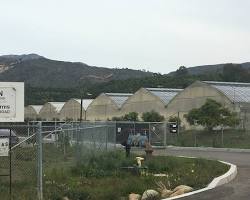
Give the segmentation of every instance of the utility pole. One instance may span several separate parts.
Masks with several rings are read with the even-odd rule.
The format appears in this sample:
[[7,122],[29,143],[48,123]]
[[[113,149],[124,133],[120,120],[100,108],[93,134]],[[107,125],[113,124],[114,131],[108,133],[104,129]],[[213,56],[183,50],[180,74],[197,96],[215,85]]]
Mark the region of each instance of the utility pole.
[[83,108],[82,110],[83,104],[83,100],[81,96],[81,98],[80,111],[80,124],[82,121],[82,112]]
[[37,184],[38,194],[38,198],[39,200],[43,200],[43,168],[42,163],[43,165],[42,161],[43,157],[42,142],[42,125],[40,121],[38,124],[38,126],[37,141],[38,145],[37,152],[37,167],[38,177]]

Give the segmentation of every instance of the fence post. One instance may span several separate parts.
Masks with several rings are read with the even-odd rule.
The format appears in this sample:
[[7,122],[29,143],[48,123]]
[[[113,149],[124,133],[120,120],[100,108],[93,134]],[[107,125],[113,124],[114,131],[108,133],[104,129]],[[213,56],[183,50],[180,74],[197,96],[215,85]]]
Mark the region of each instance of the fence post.
[[149,128],[148,126],[149,132],[148,131],[149,135],[148,133],[148,140],[150,141],[147,141],[151,144],[152,144],[151,139],[151,123],[149,121]]
[[167,123],[165,120],[164,125],[164,146],[166,149],[167,145]]
[[81,132],[80,134],[81,128],[80,122],[76,127],[76,133],[77,147],[76,151],[77,155],[77,163],[80,163],[81,151],[80,137],[81,135],[80,136]]
[[114,143],[114,147],[116,150],[117,138],[117,123],[115,120],[115,127],[113,129]]
[[222,147],[224,147],[224,127],[222,125],[222,133],[221,138],[222,136],[221,140],[222,138]]
[[38,148],[37,149],[37,160],[38,176],[37,184],[38,192],[38,198],[39,200],[43,200],[43,175],[42,158],[43,158],[42,151],[42,127],[41,122],[38,122],[38,126],[37,139]]
[[195,139],[194,143],[194,146],[197,147],[197,138],[196,133],[195,131],[195,136],[194,141]]
[[105,133],[106,131],[105,138],[105,148],[107,152],[108,148],[108,134],[109,128],[107,122],[106,124],[106,128],[104,129],[106,129]]
[[28,133],[28,138],[30,135],[30,125],[29,120],[27,126],[28,124],[28,131],[27,129]]

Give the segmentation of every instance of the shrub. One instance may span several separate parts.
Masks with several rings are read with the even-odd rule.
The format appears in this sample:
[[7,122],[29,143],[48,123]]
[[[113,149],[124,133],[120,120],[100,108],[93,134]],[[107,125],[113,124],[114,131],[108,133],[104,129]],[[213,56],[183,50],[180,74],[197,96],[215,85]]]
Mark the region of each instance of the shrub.
[[164,120],[164,117],[158,113],[154,111],[149,111],[151,112],[146,112],[142,114],[142,117],[143,121],[148,122],[160,122]]

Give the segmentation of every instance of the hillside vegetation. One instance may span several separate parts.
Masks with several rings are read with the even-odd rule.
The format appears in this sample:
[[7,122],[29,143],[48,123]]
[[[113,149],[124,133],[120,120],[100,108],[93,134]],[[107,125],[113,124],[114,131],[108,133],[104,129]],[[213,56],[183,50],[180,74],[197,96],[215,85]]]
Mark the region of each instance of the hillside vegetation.
[[82,84],[97,83],[103,83],[108,82],[112,80],[122,80],[130,78],[140,78],[145,77],[152,76],[152,73],[139,70],[134,70],[126,68],[121,69],[115,68],[109,68],[90,66],[86,64],[78,62],[68,62],[52,60],[45,58],[35,54],[31,54],[27,55],[15,56],[16,55],[8,56],[0,56],[0,81],[24,81],[26,85],[34,87],[45,88],[69,88],[76,87]]
[[202,80],[234,82],[249,82],[250,78],[250,63],[236,64],[230,64],[209,65],[187,68],[182,66],[177,70],[169,74],[164,74],[147,72],[140,70],[133,70],[125,68],[121,69],[113,68],[94,67],[83,63],[76,63],[51,60],[35,54],[19,55],[0,56],[0,81],[25,81],[25,104],[42,104],[48,101],[66,101],[71,98],[94,98],[103,92],[126,92],[133,93],[142,87],[155,87],[178,88],[184,88],[197,80]]

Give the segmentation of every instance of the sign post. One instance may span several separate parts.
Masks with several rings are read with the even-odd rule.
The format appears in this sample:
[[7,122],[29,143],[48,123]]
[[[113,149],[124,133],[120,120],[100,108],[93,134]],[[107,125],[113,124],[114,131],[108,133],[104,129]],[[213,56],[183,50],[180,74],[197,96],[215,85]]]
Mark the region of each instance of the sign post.
[[9,152],[9,139],[7,138],[0,138],[0,157],[7,156],[8,156]]
[[18,82],[0,82],[0,122],[23,122],[24,120],[24,83]]
[[[0,122],[23,122],[24,120],[24,83],[22,82],[0,82]],[[12,156],[11,158],[12,150],[11,148],[12,144],[12,131],[10,127],[9,129],[9,135],[6,139],[6,137],[1,137],[0,140],[0,157],[3,156],[8,156],[9,158],[9,174],[0,175],[1,176],[9,176],[9,196],[10,200],[12,199]]]

